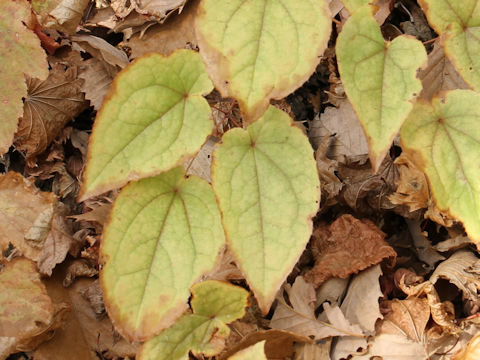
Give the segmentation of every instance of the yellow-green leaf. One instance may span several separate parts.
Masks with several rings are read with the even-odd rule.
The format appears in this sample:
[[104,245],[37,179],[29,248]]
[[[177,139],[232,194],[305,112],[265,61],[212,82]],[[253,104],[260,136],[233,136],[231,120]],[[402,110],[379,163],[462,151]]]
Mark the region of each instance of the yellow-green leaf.
[[343,3],[346,9],[351,13],[352,13],[363,6],[373,2],[375,0],[342,0]]
[[480,91],[480,5],[478,0],[420,0],[419,3],[426,14],[430,24],[438,33],[444,37],[443,44],[446,55],[466,82],[476,90]]
[[130,184],[121,191],[114,204],[111,214],[111,218],[104,230],[101,253],[106,262],[101,275],[105,303],[110,316],[120,332],[129,339],[145,340],[171,325],[186,310],[190,286],[203,274],[212,268],[220,248],[225,241],[220,215],[214,194],[209,184],[194,175],[185,180],[183,167],[178,167],[166,173]]
[[188,354],[190,350],[196,355],[214,356],[222,350],[224,340],[231,332],[226,324],[230,323],[244,316],[247,304],[248,292],[242,288],[226,283],[210,280],[192,286],[192,294],[193,298],[191,302],[193,314],[186,314],[172,326],[157,336],[147,341],[141,349],[138,356],[140,360],[188,360]]
[[200,50],[216,88],[226,97],[231,96],[237,99],[245,121],[252,121],[260,117],[267,108],[270,100],[283,98],[305,82],[314,70],[327,45],[331,29],[331,18],[327,0],[300,1],[296,0],[258,0],[254,1],[234,0],[227,1],[205,0],[199,6],[196,27]]
[[0,5],[0,57],[2,64],[0,71],[0,155],[7,152],[12,143],[14,134],[17,128],[18,119],[23,113],[23,105],[22,98],[27,96],[27,86],[25,82],[24,74],[43,79],[48,76],[48,66],[45,51],[41,48],[39,38],[21,22],[27,22],[31,11],[29,3],[24,0],[15,1],[3,0]]
[[267,360],[264,350],[265,341],[261,341],[257,343],[244,349],[239,351],[232,356],[229,357],[228,360]]
[[427,61],[427,55],[422,43],[415,39],[407,36],[399,36],[391,42],[384,42],[379,26],[372,15],[370,6],[365,6],[356,11],[348,20],[342,30],[337,40],[336,48],[339,70],[346,93],[356,112],[366,134],[369,145],[369,153],[372,167],[377,171],[393,140],[407,116],[413,106],[412,101],[416,95],[420,93],[422,83],[416,77],[417,69]]
[[293,125],[290,116],[270,105],[264,116],[244,130],[239,128],[232,129],[223,135],[223,142],[214,153],[212,176],[212,183],[218,199],[228,242],[263,312],[267,312],[275,297],[276,292],[300,256],[311,234],[312,226],[312,218],[316,213],[320,196],[318,175],[313,157],[313,151],[305,135]]
[[411,157],[418,163],[426,174],[430,185],[432,194],[439,209],[448,212],[463,223],[470,238],[476,241],[480,241],[480,169],[479,165],[480,149],[480,94],[467,90],[455,90],[447,93],[440,97],[434,97],[431,104],[424,101],[417,103],[410,114],[401,131],[402,147],[408,152],[413,153]]
[[124,185],[129,181],[155,175],[172,168],[178,164],[185,158],[197,152],[213,129],[213,123],[210,117],[211,112],[207,101],[201,96],[213,90],[199,55],[193,51],[180,50],[167,57],[157,54],[146,55],[125,68],[115,79],[100,111],[97,115],[89,145],[88,163],[85,172],[80,198],[84,199]]

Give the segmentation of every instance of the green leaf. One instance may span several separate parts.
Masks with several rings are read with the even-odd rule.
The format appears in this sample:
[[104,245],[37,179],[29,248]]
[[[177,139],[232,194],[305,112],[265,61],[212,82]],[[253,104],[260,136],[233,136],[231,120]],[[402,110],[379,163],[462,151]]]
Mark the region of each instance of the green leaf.
[[285,97],[305,82],[313,72],[327,45],[331,30],[331,18],[327,0],[300,1],[296,0],[258,0],[254,1],[234,0],[229,1],[203,0],[199,7],[196,25],[197,35],[201,54],[207,66],[208,71],[216,87],[224,97],[235,97],[238,101],[245,121],[250,122],[261,116],[267,108],[270,99],[279,99]]
[[408,114],[413,106],[411,102],[421,89],[421,82],[416,77],[417,69],[428,60],[422,43],[417,40],[407,36],[399,36],[391,42],[384,42],[379,26],[373,17],[369,6],[365,6],[356,11],[347,21],[338,37],[336,47],[339,70],[346,93],[356,112],[366,134],[369,145],[369,153],[372,166],[376,172],[389,149],[394,138]]
[[342,0],[343,3],[346,9],[351,13],[352,13],[363,6],[373,2],[375,0]]
[[445,93],[443,97],[434,97],[431,104],[423,101],[416,104],[404,125],[401,132],[402,146],[420,166],[426,174],[431,188],[431,192],[439,209],[448,212],[454,217],[463,222],[467,233],[472,240],[480,241],[480,173],[479,169],[480,145],[480,94],[467,90],[456,90]]
[[213,129],[213,123],[210,117],[211,111],[207,101],[201,96],[213,90],[200,57],[197,53],[187,50],[180,50],[165,58],[158,54],[151,54],[138,59],[133,64],[126,67],[116,78],[96,119],[89,146],[88,162],[80,195],[81,200],[124,185],[129,181],[155,175],[172,168],[197,152]]
[[218,199],[229,244],[245,276],[259,303],[261,310],[266,313],[274,299],[276,292],[292,269],[304,249],[312,230],[312,218],[316,213],[320,196],[318,175],[313,157],[313,151],[305,135],[293,125],[290,116],[270,105],[264,116],[244,130],[239,128],[232,129],[223,135],[223,142],[215,152],[212,171],[212,183]]
[[193,314],[186,314],[172,326],[157,336],[147,341],[139,351],[139,360],[188,360],[188,354],[190,350],[196,355],[214,356],[222,350],[224,340],[230,333],[229,327],[226,325],[244,316],[247,304],[248,292],[242,288],[226,283],[212,280],[197,284],[192,287],[193,298],[191,302]]
[[232,356],[229,357],[228,360],[267,360],[267,356],[266,358],[264,350],[265,341],[261,341],[259,342],[240,351],[239,351]]
[[101,253],[106,262],[101,277],[107,309],[118,330],[129,339],[144,340],[159,333],[163,329],[171,325],[186,309],[190,286],[203,274],[212,268],[220,248],[225,241],[220,214],[211,186],[203,180],[193,175],[185,180],[183,167],[177,167],[169,172],[128,185],[119,194],[112,209],[111,218],[104,230]]
[[0,56],[3,64],[0,69],[0,119],[0,155],[4,154],[12,144],[14,134],[17,128],[18,119],[23,113],[23,106],[22,97],[27,97],[27,87],[24,76],[25,73],[33,77],[44,79],[48,76],[48,66],[45,51],[41,48],[39,38],[32,32],[26,28],[22,21],[26,21],[31,12],[30,5],[25,1],[9,1],[0,1],[0,44]]
[[438,34],[442,35],[443,39],[443,45],[446,55],[466,82],[476,90],[480,92],[480,8],[478,0],[420,0],[419,3],[427,16],[429,22]]

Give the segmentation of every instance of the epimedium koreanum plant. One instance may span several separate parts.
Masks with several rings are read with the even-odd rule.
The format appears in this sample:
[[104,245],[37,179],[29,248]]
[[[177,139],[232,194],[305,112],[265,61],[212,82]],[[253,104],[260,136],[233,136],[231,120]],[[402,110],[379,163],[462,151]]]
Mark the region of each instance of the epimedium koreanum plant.
[[[179,50],[167,57],[151,54],[138,59],[117,76],[96,119],[89,146],[89,153],[80,196],[81,200],[124,186],[116,200],[104,231],[101,253],[105,260],[101,280],[107,310],[118,331],[130,340],[146,341],[139,355],[141,359],[184,358],[189,350],[211,356],[221,351],[199,334],[206,329],[221,329],[218,336],[228,336],[228,328],[224,324],[240,317],[247,303],[244,289],[216,282],[202,282],[192,287],[215,263],[219,251],[226,243],[232,252],[263,312],[268,312],[277,291],[305,248],[312,230],[312,218],[318,210],[320,186],[312,149],[305,135],[293,125],[289,115],[269,105],[270,99],[284,98],[308,79],[326,48],[331,29],[331,18],[326,0],[297,1],[293,0],[224,1],[202,0],[197,13],[196,30],[200,52]],[[427,56],[422,43],[410,37],[400,36],[390,42],[384,41],[373,15],[375,8],[367,0],[345,1],[351,14],[337,39],[336,52],[342,82],[367,136],[372,167],[377,170],[396,134],[401,129],[402,146],[426,174],[438,207],[464,223],[468,236],[480,241],[478,159],[480,152],[479,111],[475,106],[480,97],[477,92],[456,90],[440,95],[431,102],[415,100],[422,87],[415,73],[426,62]],[[422,5],[431,23],[447,39],[444,44],[446,53],[472,88],[477,89],[476,75],[480,68],[480,52],[470,53],[467,61],[458,49],[465,43],[474,48],[467,34],[480,19],[475,1],[451,2],[452,11],[432,1],[423,0]],[[246,128],[236,128],[226,132],[213,157],[211,185],[196,176],[185,177],[181,163],[198,152],[213,128],[210,108],[204,97],[215,87],[223,96],[237,98]],[[182,343],[175,353],[158,351],[173,338]],[[205,305],[192,302],[193,314],[181,316],[188,307],[190,288],[195,300]],[[236,307],[224,309],[230,303]]]

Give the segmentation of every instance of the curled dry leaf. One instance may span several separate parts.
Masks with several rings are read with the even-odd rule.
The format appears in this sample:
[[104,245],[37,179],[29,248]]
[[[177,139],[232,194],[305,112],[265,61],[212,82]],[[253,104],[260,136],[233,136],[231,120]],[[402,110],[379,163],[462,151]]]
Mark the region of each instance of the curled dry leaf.
[[428,267],[425,271],[429,272],[433,270],[436,263],[446,258],[440,254],[435,250],[430,242],[427,237],[428,233],[421,231],[421,225],[420,221],[406,219],[409,231],[412,238],[417,255],[419,259],[425,263]]
[[480,358],[480,334],[477,334],[468,344],[468,345],[452,358],[452,360],[475,360]]
[[460,250],[438,265],[429,280],[434,284],[440,279],[445,279],[454,284],[458,289],[462,290],[463,298],[475,304],[480,304],[479,294],[480,286],[480,273],[478,270],[480,262],[479,258],[475,254],[468,250]]
[[315,266],[306,274],[305,279],[314,283],[316,287],[320,286],[323,282],[331,277],[336,277],[345,278],[351,274],[357,273],[362,270],[379,263],[384,259],[388,258],[394,264],[397,253],[385,242],[385,234],[369,220],[361,221],[348,214],[341,216],[329,226],[323,225],[314,230],[313,236],[314,240],[312,245],[316,253]]
[[82,111],[86,108],[88,103],[84,100],[84,96],[80,89],[82,80],[77,78],[75,67],[70,67],[65,70],[62,65],[58,64],[51,69],[48,79],[44,81],[33,78],[27,78],[28,88],[28,95],[25,100],[23,117],[20,120],[19,125],[14,142],[18,150],[25,152],[28,160],[41,153],[48,147],[53,140],[61,131],[67,123],[73,119]]

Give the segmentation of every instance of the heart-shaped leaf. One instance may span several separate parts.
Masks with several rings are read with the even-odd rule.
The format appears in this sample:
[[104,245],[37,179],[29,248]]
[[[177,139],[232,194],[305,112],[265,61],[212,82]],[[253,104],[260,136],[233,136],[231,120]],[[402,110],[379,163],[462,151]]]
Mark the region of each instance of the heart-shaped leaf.
[[314,70],[327,45],[331,29],[331,19],[327,0],[312,0],[308,1],[288,0],[279,1],[265,0],[248,1],[240,0],[223,1],[205,0],[199,5],[196,27],[200,51],[205,61],[209,73],[216,87],[224,97],[236,97],[246,122],[255,120],[263,114],[267,108],[270,100],[283,98],[305,82]]
[[79,199],[84,199],[124,185],[129,181],[155,175],[174,167],[185,158],[197,152],[213,129],[213,123],[210,117],[211,110],[207,102],[201,95],[212,91],[212,86],[199,55],[193,51],[180,50],[165,58],[158,54],[146,55],[125,68],[115,79],[97,116],[89,145],[89,158]]
[[347,21],[337,39],[336,50],[339,70],[346,93],[356,112],[366,134],[369,145],[369,154],[372,167],[377,172],[396,134],[413,106],[411,102],[421,89],[421,82],[416,77],[417,69],[427,61],[427,55],[422,43],[415,39],[405,36],[399,36],[391,42],[384,42],[379,26],[372,15],[370,6],[364,6],[355,12]]
[[416,161],[426,174],[430,185],[432,194],[439,209],[448,212],[454,217],[463,222],[467,233],[472,240],[480,241],[480,172],[478,163],[480,155],[480,94],[467,90],[454,90],[441,97],[434,97],[431,104],[424,101],[417,103],[410,114],[401,131],[402,147],[408,152],[412,153],[410,158]]
[[129,339],[145,340],[171,325],[186,309],[190,286],[203,274],[212,268],[221,246],[225,241],[220,215],[213,191],[208,183],[194,175],[185,180],[183,167],[179,167],[155,177],[144,179],[126,186],[119,194],[112,209],[111,218],[104,230],[101,252],[106,262],[101,274],[105,303],[110,316],[120,332]]
[[311,234],[312,226],[312,219],[318,208],[319,196],[319,181],[312,149],[306,137],[301,130],[293,125],[290,116],[270,105],[264,116],[244,130],[239,128],[228,131],[223,137],[223,142],[214,153],[214,159],[212,173],[212,183],[218,199],[229,244],[245,276],[259,303],[261,310],[267,313],[277,291],[300,256]]
[[476,90],[480,92],[480,8],[478,0],[464,0],[460,1],[452,0],[420,0],[419,3],[426,14],[430,24],[439,34],[443,36],[443,45],[446,55],[466,82]]
[[0,119],[0,155],[7,152],[12,143],[14,134],[17,128],[18,118],[22,115],[23,109],[22,97],[27,95],[27,87],[24,77],[24,73],[43,79],[48,76],[48,66],[45,53],[40,45],[40,41],[36,35],[25,27],[22,21],[26,22],[31,11],[29,3],[24,0],[20,1],[0,1],[0,44],[0,55],[3,65],[0,69]]
[[192,298],[191,303],[193,314],[186,314],[170,328],[145,343],[139,353],[139,360],[183,360],[188,358],[188,352],[191,351],[196,355],[214,356],[222,350],[224,339],[229,335],[230,331],[228,324],[244,316],[247,304],[248,292],[242,288],[218,281],[210,280],[192,286]]

